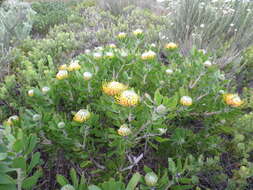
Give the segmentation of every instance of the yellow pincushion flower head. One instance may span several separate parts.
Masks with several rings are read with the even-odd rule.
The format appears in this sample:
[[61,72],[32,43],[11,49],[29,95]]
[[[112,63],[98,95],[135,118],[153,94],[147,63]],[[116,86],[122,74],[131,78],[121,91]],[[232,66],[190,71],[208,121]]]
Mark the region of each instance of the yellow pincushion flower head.
[[126,90],[122,91],[119,95],[115,97],[118,104],[119,104],[126,107],[136,106],[140,101],[140,99],[139,95],[132,90]]
[[68,67],[68,71],[73,71],[81,69],[81,65],[80,67],[79,62],[78,60],[74,60],[73,62],[73,59]]
[[127,89],[127,86],[123,84],[116,81],[113,81],[106,83],[102,85],[102,89],[105,94],[112,96],[114,96],[118,94]]
[[117,37],[120,39],[122,39],[126,38],[126,35],[128,35],[124,32],[120,32]]
[[142,29],[137,29],[133,31],[133,34],[136,36],[140,35],[144,32],[143,31]]
[[16,115],[12,115],[14,116],[9,117],[7,121],[6,120],[6,124],[10,126],[14,124],[13,122],[15,122],[19,120],[19,117]]
[[185,106],[191,106],[193,101],[192,102],[192,98],[188,96],[182,96],[180,100],[180,103]]
[[150,50],[146,52],[145,52],[141,55],[141,59],[144,60],[150,60],[155,58],[156,54],[156,53]]
[[56,77],[58,80],[62,80],[68,78],[68,71],[66,70],[60,70],[56,75]]
[[224,94],[223,96],[225,103],[233,107],[238,107],[242,105],[243,103],[243,102],[240,97],[236,94]]
[[178,45],[172,42],[169,43],[168,42],[165,46],[165,49],[172,50],[178,48]]
[[119,129],[117,131],[120,136],[127,136],[131,134],[132,133],[130,128],[125,124],[121,125]]
[[79,123],[82,123],[86,121],[91,117],[91,113],[86,109],[82,109],[80,110],[74,115],[73,120]]
[[62,64],[64,65],[60,65],[58,69],[61,70],[67,70],[68,68],[67,64]]

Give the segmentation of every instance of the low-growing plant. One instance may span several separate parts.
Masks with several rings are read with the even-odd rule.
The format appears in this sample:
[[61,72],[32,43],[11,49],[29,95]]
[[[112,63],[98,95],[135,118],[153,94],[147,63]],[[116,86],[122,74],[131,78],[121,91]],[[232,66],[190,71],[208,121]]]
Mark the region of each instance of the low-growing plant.
[[[35,153],[33,152],[36,145],[38,143],[36,135],[32,134],[26,134],[19,128],[14,129],[14,128],[4,126],[0,126],[0,162],[1,160],[0,166],[1,170],[0,171],[0,189],[10,190],[14,190],[31,189],[37,184],[38,180],[42,176],[42,172],[41,168],[37,168],[38,164],[40,164],[40,153],[38,152]],[[19,120],[18,116],[13,116],[9,122],[16,123],[14,124],[19,125]]]

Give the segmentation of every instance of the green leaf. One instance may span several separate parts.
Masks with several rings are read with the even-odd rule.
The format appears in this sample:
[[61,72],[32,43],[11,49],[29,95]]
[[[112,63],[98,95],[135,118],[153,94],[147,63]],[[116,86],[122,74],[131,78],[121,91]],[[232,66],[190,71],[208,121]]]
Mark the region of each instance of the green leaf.
[[71,168],[70,173],[71,179],[75,188],[78,188],[79,180],[77,176],[76,172],[74,168]]
[[175,190],[188,190],[193,188],[195,186],[191,185],[176,185],[178,186],[174,186],[170,189]]
[[37,170],[39,171],[36,171],[34,175],[27,178],[23,181],[22,188],[27,189],[32,189],[36,184],[38,180],[42,175],[42,171],[41,170]]
[[181,158],[177,158],[177,170],[179,173],[183,173],[183,170]]
[[15,168],[10,168],[7,164],[6,162],[0,162],[0,173],[4,174],[5,173],[13,171],[17,171],[16,170]]
[[28,168],[27,173],[30,173],[34,167],[38,164],[39,164],[40,160],[40,153],[38,152],[36,153],[32,156],[32,158],[30,164]]
[[177,180],[181,183],[186,184],[191,184],[192,183],[192,179],[190,178],[180,178]]
[[153,172],[153,170],[145,165],[144,166],[144,172],[146,173]]
[[157,104],[158,105],[162,104],[163,98],[164,97],[160,94],[159,89],[157,89],[154,95],[154,99]]
[[170,140],[167,138],[163,138],[158,136],[154,138],[156,139],[155,140],[160,143],[167,142]]
[[90,161],[83,161],[80,165],[81,168],[84,168],[93,163]]
[[62,186],[67,185],[65,184],[70,184],[68,180],[63,176],[59,174],[57,174],[56,179],[58,183]]
[[27,147],[26,154],[30,154],[33,150],[35,147],[37,143],[37,137],[35,135],[31,135],[29,138],[28,144],[25,146]]
[[6,159],[8,155],[7,153],[0,153],[0,161],[2,161]]
[[10,176],[9,176],[5,174],[1,174],[0,172],[0,184],[15,184],[14,178],[13,180]]
[[88,186],[88,190],[103,190],[97,186],[93,185],[89,185],[91,186]]
[[163,104],[170,110],[175,110],[178,104],[178,97],[179,99],[177,92],[175,95],[170,98],[164,98]]
[[78,189],[78,190],[82,190],[87,189],[86,182],[84,175],[82,175],[81,178],[80,183]]
[[132,177],[127,186],[126,190],[134,190],[137,185],[139,182],[141,178],[141,175],[139,173],[135,173]]
[[0,184],[0,190],[17,190],[16,185],[14,184]]
[[19,152],[23,150],[25,145],[24,144],[23,140],[19,139],[18,140],[17,139],[13,145],[13,149],[15,152]]
[[176,167],[175,162],[171,159],[173,158],[168,158],[168,162],[169,166],[168,165],[169,168],[169,170],[173,176],[174,175],[176,174]]
[[13,161],[13,167],[16,168],[21,168],[24,173],[26,170],[26,159],[23,157],[17,157],[19,158],[15,158]]

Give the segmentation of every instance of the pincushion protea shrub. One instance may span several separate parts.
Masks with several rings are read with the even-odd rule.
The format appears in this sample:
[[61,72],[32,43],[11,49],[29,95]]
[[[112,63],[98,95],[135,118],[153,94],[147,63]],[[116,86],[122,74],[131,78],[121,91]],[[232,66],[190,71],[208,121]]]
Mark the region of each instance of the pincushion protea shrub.
[[[30,132],[38,134],[43,146],[47,147],[47,150],[63,150],[67,159],[72,159],[76,164],[91,163],[98,168],[98,173],[103,174],[103,179],[108,178],[118,172],[119,175],[123,175],[137,164],[133,160],[133,154],[139,157],[139,161],[146,156],[146,151],[157,151],[158,156],[162,151],[161,159],[170,156],[185,156],[189,154],[210,156],[219,154],[222,150],[219,146],[222,140],[218,134],[222,131],[221,120],[226,119],[233,121],[240,112],[243,103],[239,103],[234,106],[240,97],[235,94],[236,100],[230,99],[228,104],[223,98],[224,94],[234,92],[227,88],[229,80],[224,78],[222,71],[214,64],[209,65],[203,64],[209,59],[209,55],[195,49],[191,51],[190,57],[184,57],[177,48],[164,48],[164,53],[169,64],[163,62],[156,47],[149,45],[143,47],[142,42],[145,38],[145,31],[139,34],[127,33],[124,39],[115,36],[115,45],[109,44],[86,53],[78,55],[71,60],[66,60],[63,65],[58,65],[48,56],[48,64],[38,63],[36,68],[28,62],[24,63],[30,69],[20,71],[17,76],[22,80],[27,81],[27,85],[20,88],[20,97],[23,101],[16,114],[19,118],[19,122],[11,122],[13,128],[21,129],[28,133]],[[2,125],[10,126],[11,116]],[[194,122],[202,123],[196,128]],[[87,81],[87,72],[90,73]],[[7,96],[9,92],[4,92]],[[98,58],[97,53],[101,54]],[[123,129],[122,126],[128,127]]]

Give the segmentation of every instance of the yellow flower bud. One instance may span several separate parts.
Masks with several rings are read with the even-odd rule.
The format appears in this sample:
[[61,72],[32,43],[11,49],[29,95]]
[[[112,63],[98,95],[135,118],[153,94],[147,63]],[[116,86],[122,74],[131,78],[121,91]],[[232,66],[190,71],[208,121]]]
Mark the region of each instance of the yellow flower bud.
[[183,96],[182,98],[181,96],[180,102],[182,105],[187,106],[191,106],[192,104],[192,98],[188,96]]
[[50,88],[46,86],[44,87],[42,87],[42,93],[46,94],[46,93],[50,91]]
[[83,75],[84,80],[90,80],[92,77],[92,73],[88,72],[84,72]]
[[68,78],[68,71],[66,70],[61,70],[57,73],[56,77],[58,80],[62,80]]
[[147,60],[154,59],[156,55],[156,53],[150,50],[150,51],[145,52],[141,55],[141,59],[143,60]]
[[121,125],[117,132],[119,132],[117,133],[121,136],[127,136],[131,134],[132,133],[130,128],[125,124],[123,125]]
[[207,67],[211,67],[212,66],[212,62],[211,62],[208,60],[204,62],[203,65]]
[[122,39],[126,38],[126,35],[128,35],[124,32],[120,32],[117,37],[120,39]]
[[91,113],[87,110],[86,109],[82,109],[78,111],[73,118],[73,120],[79,123],[82,123],[86,121],[91,117]]
[[34,90],[32,89],[28,91],[28,96],[33,97],[34,95]]
[[71,61],[70,65],[68,67],[68,71],[73,71],[81,69],[81,66],[79,65],[79,61],[77,60],[73,61]]
[[172,42],[169,43],[165,45],[165,49],[173,50],[174,49],[178,48],[178,45]]
[[152,186],[151,187],[156,185],[158,180],[158,179],[157,175],[153,172],[150,172],[146,174],[144,178],[145,178],[145,181],[148,186]]
[[61,70],[67,70],[68,68],[67,64],[62,64],[64,65],[60,65],[58,69]]
[[171,69],[166,69],[166,71],[165,72],[169,75],[173,73],[173,70]]
[[133,31],[133,34],[136,36],[140,35],[144,32],[143,31],[142,29],[137,29]]
[[7,125],[11,126],[15,123],[13,122],[17,122],[19,119],[20,118],[16,115],[12,115],[14,116],[9,117],[7,121],[6,122]]

